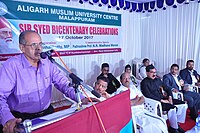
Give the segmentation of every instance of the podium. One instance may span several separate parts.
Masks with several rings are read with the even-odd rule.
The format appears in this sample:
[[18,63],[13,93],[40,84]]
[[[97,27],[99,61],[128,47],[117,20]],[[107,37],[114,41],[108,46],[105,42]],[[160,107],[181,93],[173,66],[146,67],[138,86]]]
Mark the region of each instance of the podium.
[[[32,132],[35,133],[47,133],[45,132],[52,133],[102,133],[104,132],[93,106],[90,106],[78,112],[77,112],[72,108],[64,110],[61,113],[59,112],[54,113],[47,116],[35,119],[32,120]],[[131,112],[130,99],[130,93],[129,91],[125,91],[102,102],[95,104],[101,117],[103,123],[107,133],[132,133],[133,131],[133,125]],[[49,123],[51,124],[46,124]]]

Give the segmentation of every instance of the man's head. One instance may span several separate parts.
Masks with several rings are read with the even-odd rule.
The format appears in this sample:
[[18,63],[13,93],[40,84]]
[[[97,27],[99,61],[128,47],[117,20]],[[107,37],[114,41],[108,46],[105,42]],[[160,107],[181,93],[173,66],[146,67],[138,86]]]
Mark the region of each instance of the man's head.
[[127,87],[128,89],[130,85],[130,74],[125,72],[126,73],[124,73],[120,76],[120,80],[123,86]]
[[131,72],[131,66],[129,64],[125,66],[125,72],[130,74]]
[[192,70],[193,70],[194,66],[194,61],[192,60],[188,60],[186,64],[187,69]]
[[156,77],[156,70],[154,66],[152,65],[148,65],[146,68],[147,77],[153,79],[157,78]]
[[179,70],[179,66],[176,64],[172,64],[170,69],[170,73],[173,75],[178,75]]
[[107,90],[108,82],[109,82],[107,78],[103,76],[99,76],[101,77],[98,77],[97,82],[96,80],[94,90],[97,91],[101,96],[104,92],[105,94],[106,88]]
[[107,75],[109,72],[109,64],[107,63],[103,63],[101,67],[101,72],[102,70],[103,75]]
[[4,17],[0,17],[0,39],[7,43],[12,42],[12,29],[10,24]]
[[148,66],[150,63],[149,59],[145,58],[145,60],[144,58],[142,62],[144,66]]
[[40,53],[41,53],[43,48],[42,47],[43,44],[41,38],[39,34],[34,31],[26,31],[22,32],[19,36],[19,43],[20,49],[24,54],[28,60],[28,61],[32,63],[34,62],[38,62],[40,59]]

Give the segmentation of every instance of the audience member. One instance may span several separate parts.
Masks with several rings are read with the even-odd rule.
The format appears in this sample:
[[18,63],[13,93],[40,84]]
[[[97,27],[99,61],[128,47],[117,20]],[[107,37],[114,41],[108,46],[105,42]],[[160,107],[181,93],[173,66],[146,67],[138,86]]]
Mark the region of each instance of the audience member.
[[145,59],[144,58],[142,62],[143,64],[142,65],[139,69],[139,75],[141,79],[145,79],[143,78],[147,77],[146,72],[146,65],[147,67],[150,63],[150,60],[146,58]]
[[[106,92],[106,90],[108,86],[108,82],[109,82],[107,78],[103,76],[99,76],[98,80],[96,81],[93,89],[101,95],[102,96],[98,99],[101,101],[105,100],[111,97],[111,95]],[[90,97],[92,97],[96,98],[92,93],[85,89],[86,94]],[[83,95],[85,96],[84,92]]]
[[[144,96],[161,102],[163,112],[164,111],[168,111],[168,117],[170,124],[170,132],[175,133],[184,132],[184,130],[179,127],[178,122],[183,123],[185,122],[186,112],[187,108],[187,104],[186,104],[182,101],[174,99],[172,99],[172,93],[171,89],[164,85],[160,79],[158,78],[156,78],[156,70],[154,66],[152,65],[150,65],[146,67],[147,77],[142,80],[141,85],[141,89]],[[163,92],[164,91],[167,93],[163,94]],[[180,104],[178,105],[174,106],[176,105],[174,104]]]
[[[54,110],[50,103],[51,99],[52,91],[52,82],[56,88],[67,96],[76,101],[76,97],[75,92],[73,88],[69,86],[70,81],[68,79],[50,60],[46,59],[41,59],[40,54],[42,51],[42,40],[39,34],[33,31],[25,31],[20,34],[19,39],[19,46],[22,53],[19,55],[12,57],[5,62],[0,69],[0,102],[0,115],[1,123],[3,126],[3,131],[6,132],[13,133],[16,125],[26,119],[31,119],[49,114],[54,112]],[[82,103],[88,103],[88,99],[81,95],[81,99]],[[93,99],[94,101],[97,99]]]
[[119,94],[120,93],[127,90],[130,90],[130,96],[132,109],[132,113],[136,118],[136,124],[140,126],[140,132],[143,133],[164,133],[162,132],[167,133],[167,127],[164,121],[166,121],[165,120],[158,116],[151,113],[144,109],[144,104],[143,106],[144,100],[145,100],[143,95],[142,94],[134,85],[130,85],[130,74],[128,73],[124,73],[120,76],[120,80],[122,84],[117,90],[115,93],[115,94]]
[[125,72],[130,74],[131,82],[132,80],[131,84],[135,85],[136,87],[139,86],[139,82],[133,74],[132,76],[131,70],[131,66],[129,64],[125,66]]
[[120,86],[120,82],[110,73],[109,72],[109,64],[107,63],[103,63],[101,67],[101,69],[102,73],[97,77],[97,81],[99,77],[102,76],[106,77],[108,80],[109,81],[107,90],[105,91],[108,92],[110,94],[111,94],[117,90]]
[[200,81],[199,83],[200,79],[200,75],[196,72],[198,71],[194,70],[194,61],[192,60],[188,60],[186,64],[186,68],[181,70],[180,71],[180,75],[183,80],[184,80],[185,84],[190,84],[200,86]]
[[188,88],[189,87],[191,86],[185,85],[184,89],[182,89],[184,85],[184,82],[178,74],[179,70],[179,66],[177,64],[173,64],[170,69],[170,73],[167,74],[163,76],[163,83],[175,93],[179,92],[183,93],[184,99],[187,101],[189,109],[190,109],[190,114],[191,118],[195,120],[198,115],[198,109],[200,109],[200,94],[193,92],[189,91]]

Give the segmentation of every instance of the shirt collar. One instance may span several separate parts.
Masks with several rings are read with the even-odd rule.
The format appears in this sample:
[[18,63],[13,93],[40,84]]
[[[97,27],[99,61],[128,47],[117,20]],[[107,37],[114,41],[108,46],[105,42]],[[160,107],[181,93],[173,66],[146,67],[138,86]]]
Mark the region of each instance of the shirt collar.
[[[23,67],[25,68],[32,67],[32,66],[23,53],[22,55],[21,53],[21,58]],[[43,59],[42,58],[39,62],[39,64],[40,64],[44,65],[45,63],[44,64],[45,60]]]
[[178,77],[178,75],[177,74],[173,75],[172,73],[170,74],[174,77]]

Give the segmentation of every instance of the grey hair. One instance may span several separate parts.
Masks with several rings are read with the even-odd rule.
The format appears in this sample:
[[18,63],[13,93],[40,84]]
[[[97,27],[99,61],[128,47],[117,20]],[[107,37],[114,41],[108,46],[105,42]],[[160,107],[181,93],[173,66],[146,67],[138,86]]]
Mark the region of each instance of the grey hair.
[[191,85],[189,84],[184,84],[184,89],[189,88],[190,88]]
[[30,33],[34,33],[38,34],[38,33],[32,30],[28,30],[21,32],[19,36],[19,44],[21,44],[25,45],[27,43],[25,39],[26,34]]

